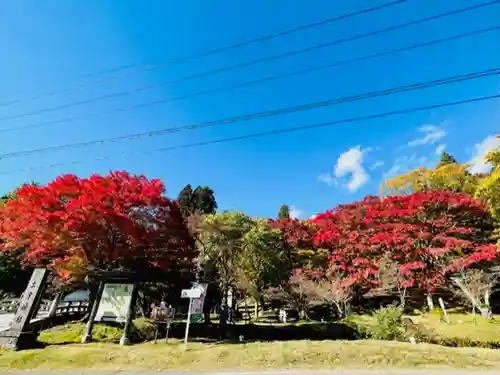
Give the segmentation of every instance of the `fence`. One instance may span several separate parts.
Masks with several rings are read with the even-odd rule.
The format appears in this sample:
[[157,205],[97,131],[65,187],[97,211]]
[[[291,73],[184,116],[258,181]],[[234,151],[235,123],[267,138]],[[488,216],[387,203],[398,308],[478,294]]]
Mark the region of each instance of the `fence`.
[[[89,300],[81,300],[67,301],[61,300],[58,304],[54,312],[54,316],[71,315],[78,315],[85,314],[89,308]],[[20,298],[15,298],[9,299],[0,300],[0,314],[12,314],[16,312],[20,302]],[[54,301],[46,299],[41,299],[35,318],[47,317]]]

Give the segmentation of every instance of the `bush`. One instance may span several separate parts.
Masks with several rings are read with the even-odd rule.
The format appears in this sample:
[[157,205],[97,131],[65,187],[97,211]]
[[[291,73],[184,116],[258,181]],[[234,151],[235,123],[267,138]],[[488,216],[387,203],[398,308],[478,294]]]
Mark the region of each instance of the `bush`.
[[405,332],[402,321],[403,312],[401,308],[394,306],[388,306],[377,310],[373,313],[376,320],[376,325],[371,328],[370,336],[375,339],[380,340],[404,340]]
[[474,347],[488,349],[500,349],[500,342],[496,341],[484,341],[472,340],[468,338],[458,337],[447,338],[441,337],[436,337],[430,341],[430,343],[444,346],[449,347],[453,347],[457,348],[462,347]]

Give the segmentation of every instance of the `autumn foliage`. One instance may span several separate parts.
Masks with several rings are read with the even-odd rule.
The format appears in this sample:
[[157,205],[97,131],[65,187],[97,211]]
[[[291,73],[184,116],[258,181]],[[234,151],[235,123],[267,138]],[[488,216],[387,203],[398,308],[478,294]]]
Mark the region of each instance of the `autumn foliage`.
[[189,265],[194,255],[193,244],[177,203],[164,196],[164,186],[160,180],[149,180],[142,176],[134,176],[124,172],[113,172],[106,176],[94,175],[87,178],[79,178],[73,175],[64,175],[45,186],[26,185],[17,190],[16,197],[0,207],[0,236],[3,240],[1,251],[23,250],[22,259],[26,264],[47,266],[55,269],[64,278],[79,277],[94,269],[125,269],[144,271],[152,268],[165,269],[183,263]]
[[444,284],[448,275],[460,270],[493,262],[498,258],[496,246],[485,242],[491,229],[491,218],[484,204],[466,194],[443,191],[428,191],[404,196],[378,197],[368,197],[359,202],[339,206],[335,209],[316,216],[313,222],[318,230],[314,239],[316,245],[330,248],[329,264],[330,272],[341,272],[360,285],[372,288],[377,288],[377,275],[381,262],[389,257],[399,265],[400,281],[402,287],[417,287],[426,292],[430,292]]

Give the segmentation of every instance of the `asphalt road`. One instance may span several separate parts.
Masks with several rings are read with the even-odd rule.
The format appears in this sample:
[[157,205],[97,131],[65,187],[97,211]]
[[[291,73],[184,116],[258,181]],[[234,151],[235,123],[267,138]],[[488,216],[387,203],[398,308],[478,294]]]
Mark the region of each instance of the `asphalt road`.
[[473,371],[446,369],[440,370],[436,369],[404,370],[388,370],[382,369],[380,370],[342,370],[320,371],[289,370],[283,371],[242,372],[235,371],[215,372],[191,372],[179,371],[159,372],[111,371],[98,371],[94,372],[86,371],[71,371],[43,372],[39,371],[19,372],[3,372],[14,375],[425,375],[474,375],[478,374],[485,375],[500,375],[500,371]]

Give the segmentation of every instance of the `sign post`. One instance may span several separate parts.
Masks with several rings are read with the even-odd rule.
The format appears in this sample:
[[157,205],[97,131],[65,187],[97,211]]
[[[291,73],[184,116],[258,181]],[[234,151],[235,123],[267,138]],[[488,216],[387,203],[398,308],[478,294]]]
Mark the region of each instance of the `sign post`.
[[205,300],[208,288],[208,284],[194,283],[192,287],[193,288],[201,289],[201,293],[200,297],[193,300],[191,312],[191,322],[202,322],[204,318],[204,300]]
[[201,297],[203,291],[199,288],[193,288],[189,289],[186,289],[182,290],[181,294],[181,298],[189,298],[189,303],[187,320],[186,327],[184,342],[184,350],[188,350],[187,349],[189,330],[191,317],[191,311],[193,303],[193,299],[196,299]]
[[169,342],[168,341],[169,336],[169,332],[171,324],[175,318],[175,308],[172,308],[171,305],[168,309],[167,315],[166,334],[165,339],[165,343]]
[[157,343],[159,325],[166,324],[166,330],[165,343],[169,342],[168,341],[170,327],[175,318],[175,308],[170,307],[172,306],[166,307],[163,303],[158,307],[154,307],[152,316],[154,321],[156,325],[156,329],[155,334],[154,343]]

